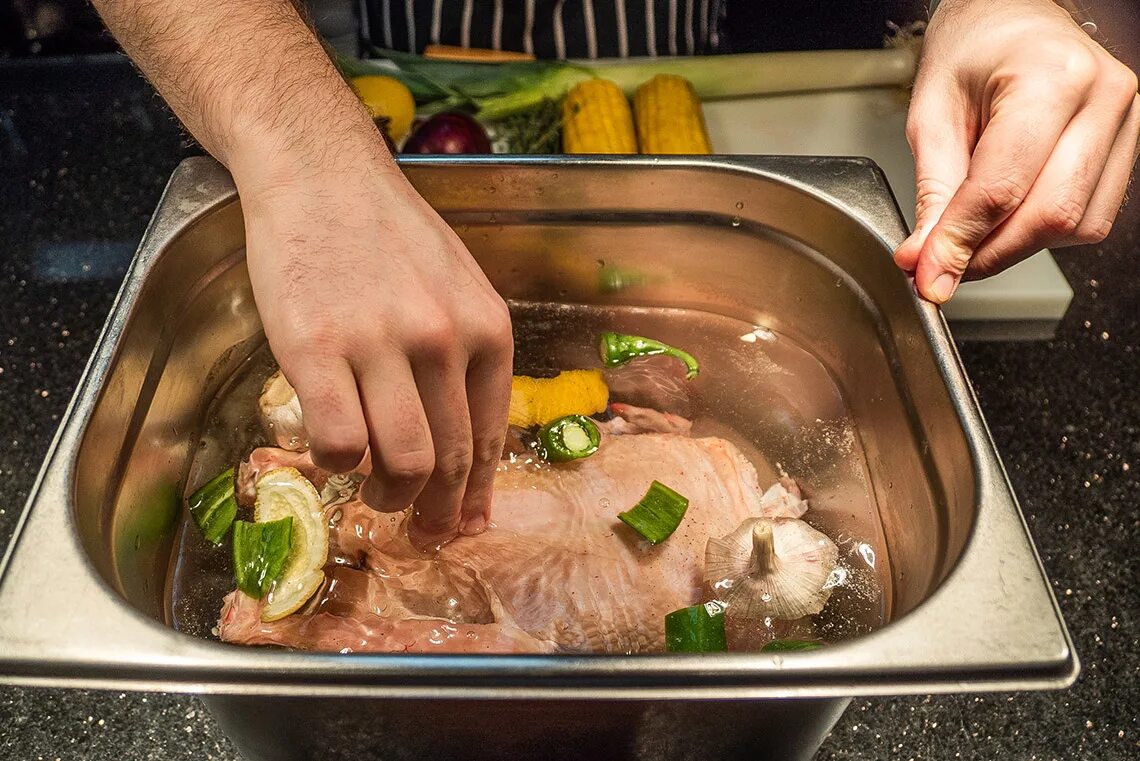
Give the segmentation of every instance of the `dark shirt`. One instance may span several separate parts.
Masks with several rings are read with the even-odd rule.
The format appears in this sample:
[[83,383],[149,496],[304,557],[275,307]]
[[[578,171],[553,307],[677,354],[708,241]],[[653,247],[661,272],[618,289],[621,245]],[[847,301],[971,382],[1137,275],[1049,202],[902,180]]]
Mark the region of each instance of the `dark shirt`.
[[687,55],[729,51],[880,47],[890,20],[899,23],[926,17],[923,0],[362,0],[361,11],[365,46],[419,52],[429,43],[527,52],[544,59]]

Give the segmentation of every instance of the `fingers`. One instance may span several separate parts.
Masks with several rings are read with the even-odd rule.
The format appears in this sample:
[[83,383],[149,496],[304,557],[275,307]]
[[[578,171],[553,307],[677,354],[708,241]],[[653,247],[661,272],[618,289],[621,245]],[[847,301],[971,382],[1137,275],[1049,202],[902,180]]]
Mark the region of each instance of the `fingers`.
[[916,284],[922,296],[936,303],[945,303],[955,291],[976,249],[994,229],[1013,213],[1024,201],[1062,133],[1083,101],[1086,92],[1075,85],[1071,93],[1062,91],[1046,78],[1040,77],[998,93],[990,107],[991,118],[985,126],[974,150],[966,176],[922,246],[915,271]]
[[488,321],[486,337],[479,354],[473,357],[467,373],[467,394],[470,405],[473,446],[473,463],[461,509],[460,532],[466,535],[478,534],[485,528],[490,518],[492,491],[495,472],[502,454],[506,433],[511,387],[513,344],[509,316],[504,305],[498,317]]
[[421,309],[413,326],[402,332],[404,363],[391,364],[392,352],[375,353],[386,361],[379,368],[362,370],[361,395],[371,436],[373,475],[365,482],[362,496],[367,503],[381,510],[394,511],[415,505],[408,527],[410,541],[420,549],[434,549],[454,538],[460,530],[467,534],[481,533],[489,518],[494,473],[503,448],[511,382],[512,334],[506,305],[492,293],[490,299],[480,298],[465,305],[465,313],[476,318],[465,324],[441,311],[430,314]]
[[[1001,271],[1046,247],[1098,242],[1107,234],[1120,203],[1131,164],[1132,150],[1124,145],[1130,138],[1125,135],[1127,124],[1115,130],[1112,125],[1120,125],[1130,104],[1103,97],[1076,116],[1059,139],[1049,159],[1020,207],[978,247],[967,268],[967,278],[988,276]],[[1112,210],[1092,207],[1095,193],[1102,194],[1097,206],[1113,203]]]
[[368,505],[383,512],[394,512],[403,510],[413,503],[434,469],[435,459],[430,430],[410,366],[398,351],[377,352],[377,359],[358,370],[359,393],[368,427],[372,472],[362,485],[361,496]]
[[456,350],[418,362],[415,371],[415,376],[434,447],[434,469],[415,501],[415,506],[409,528],[409,536],[415,545],[426,549],[453,539],[458,530],[461,503],[472,465],[472,430],[465,383],[466,357],[460,357]]
[[913,233],[899,246],[894,255],[896,263],[905,271],[912,272],[916,269],[920,252],[931,230],[938,221],[951,198],[966,176],[969,165],[973,136],[969,126],[974,120],[966,98],[960,89],[949,83],[927,79],[917,83],[907,122],[907,138],[915,158],[916,180],[916,223]]
[[1140,154],[1140,95],[1134,95],[1129,111],[1111,151],[1100,183],[1089,202],[1085,217],[1078,233],[1084,242],[1098,242],[1106,236],[1122,206],[1128,189],[1128,183]]
[[346,360],[336,357],[323,358],[305,357],[299,360],[282,362],[284,374],[296,391],[303,413],[313,461],[317,466],[335,473],[351,471],[363,458],[368,440],[368,432],[352,370]]

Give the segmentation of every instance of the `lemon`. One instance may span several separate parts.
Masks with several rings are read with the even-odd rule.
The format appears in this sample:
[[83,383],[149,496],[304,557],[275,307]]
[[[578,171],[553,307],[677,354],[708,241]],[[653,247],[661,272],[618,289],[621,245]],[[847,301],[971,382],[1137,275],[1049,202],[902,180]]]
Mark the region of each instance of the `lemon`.
[[379,75],[355,76],[351,81],[353,88],[374,119],[384,117],[388,119],[388,134],[394,141],[398,141],[408,132],[415,114],[415,102],[410,90],[396,78]]
[[320,498],[314,486],[295,468],[287,467],[270,470],[260,477],[256,484],[255,521],[266,522],[292,517],[292,532],[289,558],[281,575],[270,589],[261,617],[263,621],[273,621],[284,617],[296,611],[314,594],[324,581],[323,569],[328,553],[328,528]]

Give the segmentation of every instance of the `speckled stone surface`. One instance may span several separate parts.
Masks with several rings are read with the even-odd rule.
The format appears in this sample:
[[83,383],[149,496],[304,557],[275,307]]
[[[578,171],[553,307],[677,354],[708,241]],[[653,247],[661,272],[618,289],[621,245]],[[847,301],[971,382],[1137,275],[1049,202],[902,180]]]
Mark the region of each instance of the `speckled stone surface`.
[[[1062,253],[1058,258],[1077,294],[1054,342],[962,345],[962,354],[1085,665],[1079,684],[1064,693],[933,697],[855,701],[817,757],[823,761],[854,759],[1134,759],[1140,757],[1140,590],[1137,585],[1140,532],[1140,280],[1137,264],[1140,204],[1133,204],[1105,245]],[[192,151],[163,107],[144,86],[127,78],[98,95],[79,96],[47,91],[25,96],[0,95],[0,545],[6,544],[48,446],[107,313],[129,257],[172,168]],[[0,759],[238,759],[237,753],[196,699],[188,696],[0,688]]]

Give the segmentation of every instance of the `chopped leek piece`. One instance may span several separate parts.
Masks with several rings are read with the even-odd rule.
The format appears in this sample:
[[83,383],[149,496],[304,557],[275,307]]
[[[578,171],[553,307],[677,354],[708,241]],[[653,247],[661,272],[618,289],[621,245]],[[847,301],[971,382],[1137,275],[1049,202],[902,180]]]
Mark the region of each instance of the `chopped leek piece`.
[[665,617],[666,647],[669,652],[718,652],[727,650],[725,627],[724,605],[715,601],[709,603],[696,605],[672,612]]
[[790,639],[777,639],[771,641],[762,647],[761,652],[777,652],[813,650],[822,647],[822,643],[813,641]]
[[620,334],[608,330],[599,336],[599,354],[604,366],[611,368],[620,366],[636,358],[658,355],[666,355],[680,360],[686,366],[686,377],[691,380],[699,374],[699,364],[694,356],[680,349],[656,340],[638,336]]
[[252,597],[259,599],[265,596],[271,585],[283,572],[290,551],[293,520],[291,516],[268,522],[250,522],[238,520],[233,523],[233,557],[236,581],[239,589]]
[[675,531],[685,514],[689,503],[688,499],[661,483],[654,480],[643,498],[629,510],[618,514],[619,519],[631,527],[652,544],[657,544],[665,540]]
[[192,494],[188,501],[191,514],[195,522],[206,538],[215,545],[219,544],[229,529],[237,513],[234,484],[234,469],[231,467],[216,476]]
[[538,437],[544,459],[553,462],[566,462],[590,456],[596,452],[600,444],[600,433],[596,424],[587,417],[580,415],[568,415],[550,422],[539,430]]

